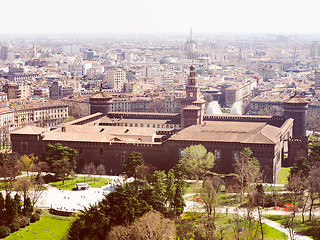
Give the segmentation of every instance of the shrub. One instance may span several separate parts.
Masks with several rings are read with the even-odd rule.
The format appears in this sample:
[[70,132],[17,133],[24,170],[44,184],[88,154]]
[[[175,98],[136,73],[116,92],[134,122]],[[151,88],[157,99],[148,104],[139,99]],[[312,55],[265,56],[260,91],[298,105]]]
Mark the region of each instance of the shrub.
[[10,228],[6,227],[0,226],[0,238],[4,238],[8,236],[11,232]]
[[44,176],[43,179],[46,184],[51,182],[55,182],[59,180],[53,175],[49,174],[48,174]]
[[40,214],[36,213],[32,214],[32,215],[30,219],[30,222],[33,223],[39,220],[40,220]]
[[30,219],[26,217],[21,217],[18,222],[19,222],[20,228],[23,228],[29,225],[30,223]]
[[37,209],[34,211],[40,215],[42,214],[42,209]]
[[12,233],[13,232],[18,231],[20,228],[20,224],[17,222],[13,222],[15,223],[11,223],[9,226],[9,227]]

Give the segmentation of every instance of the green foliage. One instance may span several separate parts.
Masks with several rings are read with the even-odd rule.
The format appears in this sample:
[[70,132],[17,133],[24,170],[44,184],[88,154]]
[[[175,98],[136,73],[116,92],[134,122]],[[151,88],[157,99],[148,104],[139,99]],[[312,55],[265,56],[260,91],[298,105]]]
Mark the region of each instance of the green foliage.
[[22,205],[20,196],[16,193],[14,197],[13,204],[14,209],[17,214],[20,214],[21,212]]
[[47,155],[45,156],[45,160],[47,161],[51,171],[56,174],[56,176],[60,178],[62,181],[74,171],[76,167],[76,159],[78,152],[75,150],[67,146],[63,146],[59,143],[58,143],[54,145],[48,144],[47,147]]
[[286,167],[282,167],[278,173],[277,176],[277,184],[288,184],[288,178],[290,174],[290,169],[291,169],[290,167],[284,168]]
[[108,194],[100,203],[85,210],[80,214],[70,227],[68,235],[68,239],[103,239],[113,226],[131,224],[146,213],[152,211],[158,211],[167,216],[176,217],[180,216],[183,211],[184,205],[185,176],[182,166],[168,172],[168,178],[164,171],[155,171],[152,176],[150,183],[145,180],[138,179],[131,183],[127,183],[122,186],[117,186],[114,191]]
[[123,165],[124,169],[124,171],[127,175],[129,177],[136,177],[136,168],[140,166],[143,166],[144,164],[145,163],[141,153],[137,152],[132,152],[129,156],[127,160]]
[[85,176],[80,176],[73,179],[66,179],[63,183],[62,181],[58,181],[55,179],[51,179],[55,181],[51,182],[49,182],[49,185],[53,186],[62,190],[72,190],[74,187],[75,189],[75,184],[78,183],[86,182],[89,186],[95,188],[99,188],[103,186],[107,185],[108,182],[111,182],[111,179],[106,178],[96,179],[95,181],[91,178],[89,178]]
[[14,221],[18,214],[16,209],[15,206],[14,202],[10,195],[11,194],[6,194],[5,203],[5,213],[6,221],[5,219],[6,225],[12,224],[11,223]]
[[5,208],[5,200],[3,196],[2,192],[0,192],[0,226],[4,224],[5,222],[5,215],[6,217]]
[[52,239],[65,239],[64,237],[66,233],[68,228],[73,220],[73,217],[65,217],[57,216],[46,213],[42,215],[40,220],[25,227],[10,235],[5,239],[12,240],[21,239],[28,240],[32,240],[37,239],[41,240]]
[[25,216],[30,217],[33,211],[33,206],[30,198],[28,196],[25,200],[24,198],[24,203],[22,212]]
[[30,222],[33,223],[40,220],[40,214],[36,213],[34,213],[31,215]]
[[42,209],[36,209],[35,212],[41,215],[42,213]]
[[11,232],[10,228],[2,226],[0,226],[0,238],[4,238],[8,236]]
[[311,150],[309,156],[309,161],[312,162],[319,162],[320,160],[320,144],[313,144],[311,148]]
[[184,158],[180,159],[180,163],[184,165],[188,174],[193,178],[199,180],[197,179],[201,179],[204,174],[208,171],[214,167],[215,158],[213,153],[209,152],[207,152],[206,148],[202,145],[193,145],[189,147],[188,147],[183,150],[183,157]]
[[165,181],[167,176],[165,173],[165,171],[155,171],[152,176],[153,178],[153,182],[152,180],[151,184],[153,187],[156,195],[157,195],[160,202],[165,202],[166,200],[166,191],[167,191],[166,187],[166,183]]
[[310,164],[306,158],[300,157],[301,158],[297,158],[293,166],[290,171],[290,177],[299,173],[303,176],[301,177],[307,177],[309,175],[311,168]]
[[12,222],[9,226],[9,227],[11,231],[11,232],[15,232],[19,230],[20,228],[20,227],[19,223],[15,222],[13,224]]

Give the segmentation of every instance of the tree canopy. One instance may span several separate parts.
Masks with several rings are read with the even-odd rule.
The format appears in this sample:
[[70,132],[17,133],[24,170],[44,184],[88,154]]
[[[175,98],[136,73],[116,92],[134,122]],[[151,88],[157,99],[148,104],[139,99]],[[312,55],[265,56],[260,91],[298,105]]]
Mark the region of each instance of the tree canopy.
[[69,175],[75,170],[76,166],[76,159],[78,152],[75,150],[67,146],[63,146],[59,143],[58,143],[54,145],[50,144],[47,145],[47,153],[45,157],[46,162],[47,161],[51,171],[56,174],[56,176],[62,180],[64,182],[65,178]]
[[193,145],[184,149],[182,153],[183,157],[180,159],[180,163],[185,166],[186,171],[190,177],[197,179],[201,179],[204,174],[208,171],[214,167],[215,161],[215,157],[213,153],[211,152],[207,152],[206,148],[202,145]]
[[123,165],[124,169],[124,171],[127,175],[129,177],[136,177],[137,173],[137,167],[145,165],[143,164],[145,163],[141,153],[137,152],[132,152],[129,156],[127,160]]

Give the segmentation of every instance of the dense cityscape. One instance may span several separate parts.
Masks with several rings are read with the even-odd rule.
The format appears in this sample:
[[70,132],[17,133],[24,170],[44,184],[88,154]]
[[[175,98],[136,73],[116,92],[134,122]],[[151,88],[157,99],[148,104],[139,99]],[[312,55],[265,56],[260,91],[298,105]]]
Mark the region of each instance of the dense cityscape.
[[256,4],[250,0],[210,3],[204,0],[197,3],[180,1],[155,3],[144,0],[105,3],[95,0],[90,3],[72,0],[49,5],[38,0],[30,0],[30,3],[16,0],[4,3],[0,21],[5,23],[0,29],[0,239],[42,239],[83,240],[102,239],[155,240],[276,239],[304,240],[320,238],[320,36],[315,24],[316,7],[298,6],[285,1]]

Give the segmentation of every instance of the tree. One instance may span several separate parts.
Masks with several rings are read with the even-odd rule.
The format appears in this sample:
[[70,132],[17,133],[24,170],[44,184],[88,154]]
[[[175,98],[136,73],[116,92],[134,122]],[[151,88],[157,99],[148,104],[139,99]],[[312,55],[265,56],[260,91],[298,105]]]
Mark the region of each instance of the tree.
[[148,105],[147,110],[148,112],[165,113],[167,110],[166,103],[163,101],[159,100],[155,100],[153,101]]
[[3,225],[4,225],[5,221],[5,215],[6,217],[5,213],[6,215],[5,210],[5,200],[1,191],[0,192],[0,226]]
[[14,201],[11,197],[10,194],[6,194],[5,203],[5,214],[6,218],[5,222],[7,226],[8,225],[12,223],[18,215],[17,210],[15,207]]
[[22,212],[25,216],[30,217],[33,211],[33,206],[30,198],[28,196],[25,200],[24,198],[24,202]]
[[258,160],[254,157],[253,158],[253,153],[250,148],[244,148],[244,150],[240,152],[236,159],[234,166],[240,186],[240,200],[242,203],[243,196],[248,186],[249,186],[254,183],[258,183],[260,180],[262,176],[260,169],[260,164]]
[[19,175],[20,172],[18,164],[19,155],[15,153],[10,153],[6,152],[4,153],[0,153],[0,177],[4,177],[4,185],[6,193],[7,194],[11,192],[17,175]]
[[48,144],[47,147],[47,152],[48,152],[45,158],[46,162],[47,161],[51,171],[59,178],[62,180],[63,184],[66,177],[70,175],[72,171],[74,171],[76,167],[76,163],[77,151],[67,146],[63,146],[59,143],[58,143],[54,145]]
[[106,172],[104,165],[100,164],[101,165],[98,165],[96,170],[98,175],[100,175],[100,179],[101,179],[101,175],[104,175]]
[[145,165],[144,164],[144,160],[141,153],[135,152],[131,152],[131,153],[128,158],[126,162],[123,164],[124,170],[128,177],[136,177],[137,173],[137,167]]
[[152,176],[153,177],[153,181],[151,183],[152,187],[153,186],[155,193],[158,197],[160,202],[163,202],[163,204],[166,200],[166,190],[167,192],[166,186],[167,188],[165,180],[167,176],[165,173],[165,171],[155,171]]
[[176,191],[175,177],[174,170],[172,169],[170,169],[167,176],[166,183],[166,201],[170,210],[172,210],[173,209],[175,193]]
[[23,155],[18,161],[19,166],[21,171],[25,171],[27,174],[27,176],[29,176],[29,172],[31,171],[34,166],[34,163],[32,158],[27,155]]
[[23,199],[24,200],[29,197],[29,191],[32,187],[32,183],[30,178],[28,177],[21,177],[19,178],[18,178],[14,185],[15,191],[17,191]]
[[312,212],[314,205],[315,200],[319,198],[320,198],[320,167],[315,167],[317,168],[312,169],[306,181],[306,187],[308,191],[309,195],[310,202],[309,215],[309,221],[311,221],[312,216]]
[[200,194],[200,196],[202,200],[204,205],[205,205],[205,210],[210,217],[213,212],[213,218],[215,218],[215,211],[216,207],[218,204],[219,191],[216,189],[212,181],[208,180],[207,180],[203,182],[203,185]]
[[112,228],[109,234],[107,239],[113,240],[134,239],[146,240],[151,239],[161,239],[166,240],[173,239],[175,232],[175,225],[174,221],[164,217],[160,212],[150,212],[145,214],[140,218],[136,222],[130,226],[124,227],[126,226],[116,226]]
[[7,144],[8,145],[10,141],[10,135],[9,126],[4,126],[0,127],[0,149],[1,147],[6,148]]
[[197,180],[201,179],[204,174],[208,171],[214,167],[215,157],[214,159],[214,154],[210,152],[207,152],[206,148],[202,145],[192,145],[192,146],[185,148],[182,153],[183,157],[179,162],[185,166],[186,170],[189,175]]

